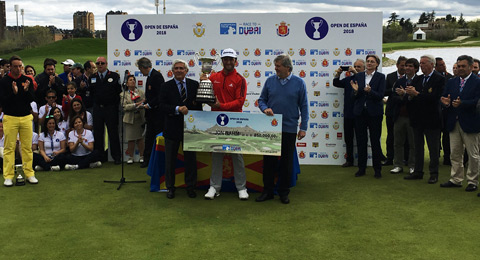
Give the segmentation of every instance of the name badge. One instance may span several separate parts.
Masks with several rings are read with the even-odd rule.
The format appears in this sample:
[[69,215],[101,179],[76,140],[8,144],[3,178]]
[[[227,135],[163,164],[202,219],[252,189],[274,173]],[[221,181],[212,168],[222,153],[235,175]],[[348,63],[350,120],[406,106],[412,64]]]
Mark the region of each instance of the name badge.
[[96,83],[96,78],[91,78],[91,83],[94,84]]
[[110,83],[113,82],[113,78],[109,78],[107,81]]

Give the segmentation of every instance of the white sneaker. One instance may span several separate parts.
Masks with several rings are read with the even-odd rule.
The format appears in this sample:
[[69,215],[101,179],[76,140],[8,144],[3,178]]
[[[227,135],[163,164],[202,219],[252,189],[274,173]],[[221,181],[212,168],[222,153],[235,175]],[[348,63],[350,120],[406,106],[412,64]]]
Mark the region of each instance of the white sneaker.
[[5,179],[4,184],[4,186],[8,187],[12,187],[13,185],[13,180],[11,179]]
[[61,170],[60,166],[56,165],[58,166],[51,166],[51,171],[60,171]]
[[127,164],[133,164],[134,161],[132,157],[129,157],[127,161]]
[[143,163],[144,162],[144,158],[142,155],[139,160],[139,163]]
[[410,174],[413,174],[414,172],[414,168],[410,168],[409,171]]
[[78,169],[78,165],[74,165],[66,164],[65,166],[65,170],[74,170]]
[[90,163],[89,167],[92,168],[98,168],[102,166],[102,163],[99,161],[91,163]]
[[219,193],[218,193],[214,187],[210,186],[210,187],[207,193],[204,195],[205,199],[212,200],[216,197],[217,197],[221,194]]
[[38,180],[34,177],[36,176],[30,176],[32,177],[28,177],[27,180],[30,184],[38,184]]
[[249,196],[248,192],[247,194],[247,189],[243,189],[243,190],[238,191],[240,201],[241,200],[248,200]]
[[35,167],[35,171],[43,171],[44,170],[40,165],[36,165]]

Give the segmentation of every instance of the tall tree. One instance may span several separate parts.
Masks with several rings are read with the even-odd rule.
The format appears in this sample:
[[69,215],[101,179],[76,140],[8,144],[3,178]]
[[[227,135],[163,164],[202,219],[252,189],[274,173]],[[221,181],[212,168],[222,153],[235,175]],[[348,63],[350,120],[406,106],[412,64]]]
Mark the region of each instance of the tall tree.
[[418,24],[424,24],[428,22],[428,20],[427,16],[425,12],[423,12],[420,16],[418,22]]
[[396,14],[396,12],[395,12],[391,13],[391,14],[387,23],[389,24],[387,25],[391,25],[392,23],[396,23],[399,16],[399,15]]

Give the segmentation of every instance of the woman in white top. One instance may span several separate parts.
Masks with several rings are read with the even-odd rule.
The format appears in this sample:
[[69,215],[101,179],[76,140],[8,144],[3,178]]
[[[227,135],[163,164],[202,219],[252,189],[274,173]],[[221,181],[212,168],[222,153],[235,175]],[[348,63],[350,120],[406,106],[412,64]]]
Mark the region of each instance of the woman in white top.
[[68,136],[69,125],[67,121],[65,120],[64,120],[61,109],[57,107],[56,107],[52,109],[51,108],[50,115],[51,115],[55,118],[57,125],[60,131],[66,136]]
[[66,139],[63,133],[59,131],[56,121],[54,117],[50,115],[45,117],[44,125],[42,127],[43,132],[39,135],[38,142],[40,154],[42,157],[38,164],[35,168],[36,171],[44,170],[48,170],[59,171],[65,163]]
[[73,170],[87,168],[93,168],[99,167],[103,164],[99,161],[100,156],[98,151],[93,149],[94,147],[94,139],[92,131],[84,128],[85,123],[80,115],[75,115],[72,119],[74,129],[69,133],[68,139],[68,143],[71,154],[67,155],[67,163],[65,166],[65,170]]
[[78,115],[83,119],[85,123],[84,128],[89,130],[93,130],[93,118],[90,112],[86,111],[86,109],[82,101],[79,99],[74,98],[70,103],[71,106],[69,114],[69,120],[68,120],[71,127],[73,124],[73,118],[77,115]]
[[1,119],[0,122],[0,166],[3,173],[3,156],[4,144],[4,140],[3,123]]

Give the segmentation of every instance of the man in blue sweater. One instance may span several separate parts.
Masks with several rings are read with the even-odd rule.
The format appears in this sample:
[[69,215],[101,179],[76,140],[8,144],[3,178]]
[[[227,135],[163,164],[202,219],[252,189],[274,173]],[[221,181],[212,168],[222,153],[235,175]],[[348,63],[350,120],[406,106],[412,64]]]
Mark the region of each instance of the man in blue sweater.
[[294,155],[295,141],[297,134],[298,120],[301,115],[300,129],[298,132],[298,140],[304,138],[306,134],[308,119],[308,106],[306,86],[305,82],[300,78],[292,74],[293,65],[289,55],[281,54],[274,59],[276,74],[267,79],[261,93],[259,100],[259,107],[262,112],[269,116],[276,114],[282,114],[283,119],[282,128],[282,139],[280,163],[280,167],[278,168],[278,156],[264,156],[263,178],[264,190],[261,195],[256,199],[257,203],[274,198],[274,182],[275,172],[279,168],[278,192],[282,203],[287,204],[290,202],[288,196],[291,181]]

